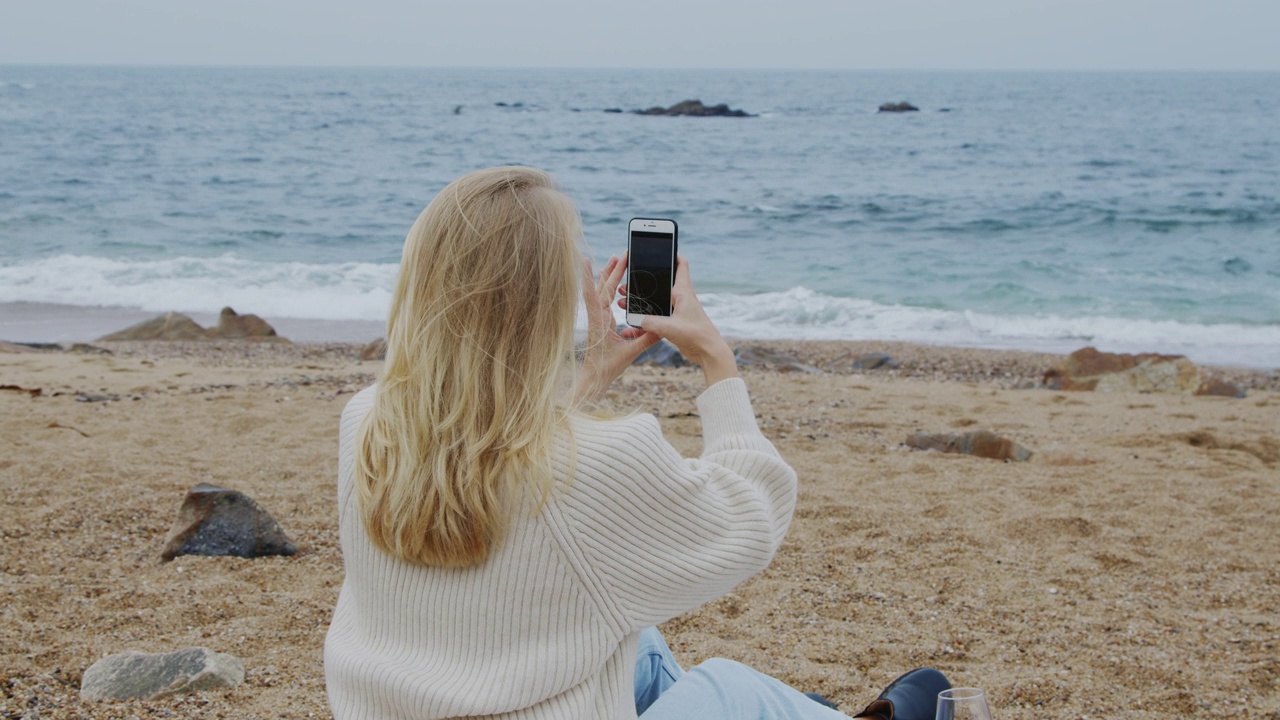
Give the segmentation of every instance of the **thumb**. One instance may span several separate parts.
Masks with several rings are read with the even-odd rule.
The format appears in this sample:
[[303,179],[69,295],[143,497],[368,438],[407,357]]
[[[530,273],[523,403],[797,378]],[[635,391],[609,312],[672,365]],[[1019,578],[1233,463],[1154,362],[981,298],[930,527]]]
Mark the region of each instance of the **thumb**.
[[622,354],[628,366],[637,359],[641,354],[661,341],[661,337],[651,332],[647,332],[640,336],[626,340],[625,349]]
[[645,315],[642,320],[641,327],[645,332],[652,334],[658,338],[665,338],[671,322],[670,317],[657,315]]

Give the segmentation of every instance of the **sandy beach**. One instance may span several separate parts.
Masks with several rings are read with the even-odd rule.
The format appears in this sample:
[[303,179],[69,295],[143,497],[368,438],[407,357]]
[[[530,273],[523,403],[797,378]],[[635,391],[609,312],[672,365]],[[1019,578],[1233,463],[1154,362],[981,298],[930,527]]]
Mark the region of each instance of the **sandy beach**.
[[[959,684],[986,688],[997,718],[1280,717],[1280,372],[1224,369],[1223,375],[1248,389],[1245,399],[1126,393],[1065,393],[1035,387],[1054,355],[877,343],[764,343],[796,354],[821,373],[744,369],[763,430],[800,474],[800,502],[788,539],[770,568],[722,599],[670,621],[662,628],[685,667],[715,655],[739,660],[856,712],[895,676],[912,667],[932,664]],[[27,389],[0,390],[0,487],[0,718],[328,717],[320,649],[342,577],[334,504],[338,416],[351,393],[372,382],[381,363],[356,361],[359,345],[258,343],[108,343],[110,354],[54,352],[0,354],[0,384]],[[182,558],[162,564],[160,547],[187,489],[201,481],[244,491],[274,515],[302,549],[294,558]],[[242,686],[149,702],[80,702],[77,693],[82,671],[106,653],[166,651],[201,645],[242,658],[248,673]],[[701,450],[693,399],[702,387],[698,370],[634,367],[613,388],[617,407],[656,413],[671,443],[690,456]],[[1029,463],[1010,463],[906,448],[909,434],[992,430],[1036,451]],[[868,350],[889,352],[899,368],[855,372],[849,360]]]

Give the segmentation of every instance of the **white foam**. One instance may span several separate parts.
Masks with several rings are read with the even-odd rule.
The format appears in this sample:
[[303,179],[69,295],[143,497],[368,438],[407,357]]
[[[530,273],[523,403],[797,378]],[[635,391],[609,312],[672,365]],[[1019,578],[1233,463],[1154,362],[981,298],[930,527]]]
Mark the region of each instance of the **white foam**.
[[225,306],[264,316],[307,319],[384,321],[398,265],[365,263],[310,264],[295,262],[272,263],[243,260],[230,254],[217,257],[137,261],[66,255],[34,261],[27,264],[0,266],[0,302],[25,302],[138,308],[149,311],[213,312]]
[[726,336],[763,339],[897,340],[951,346],[1000,348],[1068,352],[1090,344],[1109,352],[1155,352],[1183,354],[1197,362],[1269,368],[1280,367],[1280,325],[1202,324],[1107,317],[1017,316],[998,316],[970,311],[955,311],[882,304],[864,299],[833,297],[799,287],[785,291],[747,295],[723,293],[699,294],[708,314]]
[[[1002,348],[1067,352],[1089,344],[1112,352],[1158,352],[1184,354],[1197,362],[1269,368],[1280,367],[1280,325],[1204,324],[1108,317],[1010,316],[883,304],[864,299],[829,296],[798,286],[787,291],[751,294],[700,293],[708,314],[727,337],[766,339],[895,340],[954,346]],[[230,254],[217,257],[135,261],[75,256],[64,256],[0,267],[0,303],[45,303],[93,307],[135,308],[150,312],[216,313],[224,305],[272,319],[384,322],[398,266],[394,264],[356,263],[311,264],[295,262],[273,263],[243,260]]]

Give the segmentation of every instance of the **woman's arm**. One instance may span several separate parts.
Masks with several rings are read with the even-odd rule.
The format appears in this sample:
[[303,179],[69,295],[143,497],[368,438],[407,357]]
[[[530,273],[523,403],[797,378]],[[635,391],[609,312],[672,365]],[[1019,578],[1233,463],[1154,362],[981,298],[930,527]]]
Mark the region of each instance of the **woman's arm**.
[[568,493],[549,506],[553,519],[564,527],[563,541],[598,600],[624,632],[656,624],[720,596],[767,566],[789,527],[795,502],[796,475],[757,428],[744,382],[733,378],[714,384],[697,399],[703,423],[705,450],[698,459],[685,459],[664,440],[655,418],[645,415],[616,421],[584,423],[575,431],[576,471]]

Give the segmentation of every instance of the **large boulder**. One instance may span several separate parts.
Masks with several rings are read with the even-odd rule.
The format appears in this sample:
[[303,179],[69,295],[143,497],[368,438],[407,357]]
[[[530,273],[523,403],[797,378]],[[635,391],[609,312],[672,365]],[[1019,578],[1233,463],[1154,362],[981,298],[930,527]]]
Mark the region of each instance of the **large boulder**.
[[232,655],[213,652],[206,648],[194,647],[163,654],[147,654],[131,651],[105,657],[91,665],[82,675],[80,697],[87,701],[105,700],[156,699],[176,694],[236,686],[243,682],[245,674],[243,663]]
[[756,117],[740,109],[730,109],[727,104],[722,104],[707,106],[697,99],[683,101],[666,108],[656,106],[643,110],[635,110],[636,114],[645,115],[676,116],[715,117]]
[[220,313],[218,325],[213,328],[209,328],[206,332],[209,337],[219,339],[241,339],[245,338],[264,339],[280,339],[274,328],[259,316],[252,314],[239,315],[230,307],[224,307]]
[[163,315],[141,322],[119,331],[100,337],[97,341],[177,340],[197,340],[206,338],[206,330],[188,316],[175,312],[170,312]]
[[1053,390],[1115,392],[1129,391],[1170,393],[1192,395],[1220,395],[1243,397],[1243,390],[1223,381],[1205,376],[1186,356],[1150,353],[1132,354],[1104,353],[1090,346],[1076,351],[1044,374],[1044,385]]
[[275,555],[291,556],[297,552],[296,546],[274,518],[249,497],[240,492],[204,483],[200,483],[190,489],[166,538],[161,559],[169,561],[180,555],[233,556],[248,558]]
[[184,314],[172,312],[138,323],[123,330],[100,337],[97,341],[183,341],[213,339],[241,339],[287,341],[279,336],[271,325],[258,316],[251,314],[239,315],[231,307],[225,307],[221,311],[218,326],[206,329]]
[[988,431],[980,430],[960,435],[916,433],[907,438],[906,445],[914,449],[931,450],[948,453],[957,453],[992,459],[1021,462],[1029,460],[1034,452],[1009,439]]

